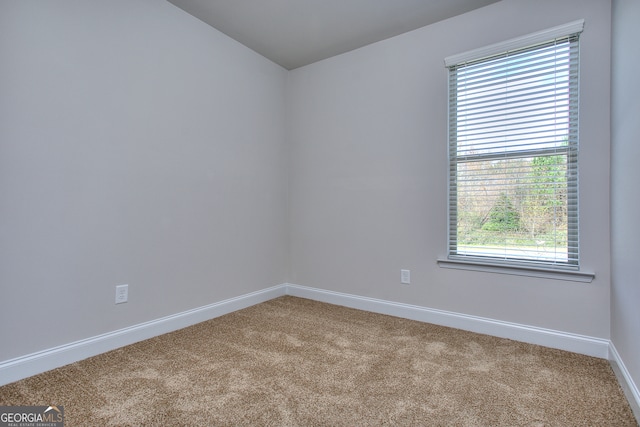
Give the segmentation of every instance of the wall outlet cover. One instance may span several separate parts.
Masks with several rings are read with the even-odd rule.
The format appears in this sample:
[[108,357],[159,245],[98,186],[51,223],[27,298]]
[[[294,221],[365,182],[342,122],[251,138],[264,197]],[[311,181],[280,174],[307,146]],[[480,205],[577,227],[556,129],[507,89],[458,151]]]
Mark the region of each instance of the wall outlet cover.
[[115,304],[127,303],[128,299],[128,284],[123,284],[125,285],[116,285]]
[[401,283],[404,284],[410,284],[410,270],[401,269]]

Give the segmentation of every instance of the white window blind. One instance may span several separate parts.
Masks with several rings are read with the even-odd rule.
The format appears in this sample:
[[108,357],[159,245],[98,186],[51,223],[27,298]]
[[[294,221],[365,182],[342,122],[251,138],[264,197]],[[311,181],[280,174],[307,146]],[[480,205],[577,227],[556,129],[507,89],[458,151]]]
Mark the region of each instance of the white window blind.
[[448,237],[449,259],[550,268],[578,269],[579,263],[578,209],[578,133],[579,37],[583,24],[579,22],[550,30],[551,38],[545,38],[545,32],[506,43],[510,48],[495,54],[496,46],[479,51],[480,58],[466,54],[458,56],[459,62],[446,59],[449,70],[449,233]]

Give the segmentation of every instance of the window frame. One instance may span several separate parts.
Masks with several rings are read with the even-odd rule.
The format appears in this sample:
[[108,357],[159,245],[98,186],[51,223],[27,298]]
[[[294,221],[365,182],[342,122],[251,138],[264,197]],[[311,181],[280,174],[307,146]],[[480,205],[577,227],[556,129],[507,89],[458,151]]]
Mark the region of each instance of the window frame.
[[[447,259],[437,259],[440,267],[469,269],[543,277],[547,277],[581,281],[592,281],[594,274],[580,272],[579,254],[578,213],[578,200],[575,201],[575,216],[568,215],[568,254],[566,262],[532,260],[503,256],[497,257],[482,255],[459,254],[457,250],[457,235],[453,239],[451,233],[456,233],[457,217],[456,189],[450,187],[456,183],[450,176],[448,180],[448,191]],[[579,36],[584,27],[584,20],[579,20],[570,23],[493,45],[445,58],[445,65],[449,70],[467,62],[478,62],[482,60],[489,60],[497,55],[514,50],[521,50],[550,42],[556,39],[571,36]],[[569,143],[565,148],[541,149],[526,155],[544,155],[559,154],[566,155],[568,168],[571,162],[577,175],[577,136],[574,144]],[[456,132],[449,127],[449,150],[456,149],[455,157],[449,152],[449,174],[457,174],[457,164],[459,160],[457,154],[457,139],[451,136],[451,132]],[[499,156],[490,154],[465,155],[465,160],[493,159]],[[578,177],[567,183],[567,190],[572,190],[577,199]],[[499,159],[522,157],[522,153],[515,151],[509,154],[500,153]],[[576,90],[576,97],[579,92],[579,86]],[[448,70],[448,74],[454,72]]]

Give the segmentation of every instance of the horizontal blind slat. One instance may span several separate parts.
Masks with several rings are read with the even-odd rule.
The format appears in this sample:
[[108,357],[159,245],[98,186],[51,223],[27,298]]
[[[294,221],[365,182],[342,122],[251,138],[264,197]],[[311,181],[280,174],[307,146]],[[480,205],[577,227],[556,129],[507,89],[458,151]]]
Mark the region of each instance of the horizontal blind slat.
[[450,255],[482,257],[525,263],[566,266],[578,264],[577,121],[578,34],[527,48],[519,49],[476,61],[470,61],[449,67],[449,138],[450,155],[449,240]]

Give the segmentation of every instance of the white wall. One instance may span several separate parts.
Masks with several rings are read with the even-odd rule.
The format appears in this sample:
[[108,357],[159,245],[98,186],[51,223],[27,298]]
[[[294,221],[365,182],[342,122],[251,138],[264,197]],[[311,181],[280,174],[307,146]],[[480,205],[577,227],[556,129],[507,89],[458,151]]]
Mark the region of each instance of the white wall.
[[[608,339],[610,334],[609,185],[609,95],[610,2],[599,0],[506,0],[475,11],[290,72],[289,81],[291,163],[290,188],[291,266],[290,281],[297,284]],[[443,60],[448,56],[582,18],[586,21],[581,43],[580,161],[581,257],[583,270],[597,274],[592,284],[439,268],[435,259],[446,256],[447,142],[447,76]],[[400,268],[411,269],[412,285],[400,285]]]
[[612,272],[612,296],[611,300],[612,322],[612,341],[624,363],[636,386],[640,386],[640,276],[637,263],[640,256],[640,226],[638,222],[640,207],[640,194],[637,187],[640,182],[640,169],[637,164],[640,157],[640,102],[638,98],[640,87],[637,77],[637,71],[640,67],[637,42],[640,38],[637,20],[640,15],[640,3],[636,0],[613,0],[612,65],[612,119],[611,124],[612,146],[611,172],[612,248],[611,254]]
[[[119,0],[101,1],[61,0],[53,1],[0,1],[0,346],[1,361],[165,316],[285,282],[287,275],[285,101],[286,71],[163,0]],[[129,283],[129,304],[114,305],[115,285]]]

